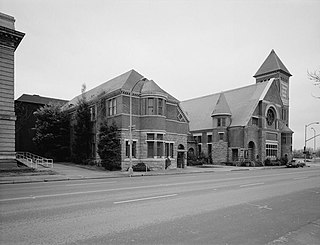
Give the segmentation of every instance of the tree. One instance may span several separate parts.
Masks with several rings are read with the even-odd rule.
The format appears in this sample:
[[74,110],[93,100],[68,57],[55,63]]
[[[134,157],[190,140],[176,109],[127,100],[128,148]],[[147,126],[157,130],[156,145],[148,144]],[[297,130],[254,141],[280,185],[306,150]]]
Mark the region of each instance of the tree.
[[85,163],[86,160],[89,159],[91,150],[90,147],[90,143],[92,131],[92,128],[90,120],[90,112],[88,104],[83,93],[81,98],[79,99],[75,115],[74,136],[74,141],[72,145],[72,161],[76,162],[77,163]]
[[[308,77],[314,84],[314,85],[319,87],[320,89],[320,71],[309,72],[308,70],[307,75],[308,73]],[[313,96],[315,97],[319,99],[320,99],[320,96]]]
[[104,168],[108,170],[117,170],[121,169],[121,146],[119,136],[119,131],[114,121],[110,126],[109,126],[106,120],[104,120],[101,124],[100,129],[98,147],[98,153],[101,159],[101,163]]
[[70,144],[70,137],[69,116],[66,112],[61,110],[61,105],[57,104],[48,104],[43,107],[39,108],[34,114],[36,118],[35,129],[35,136],[33,140],[39,149],[40,153],[45,157],[52,158],[57,161],[67,160],[70,155],[70,150],[69,152]]

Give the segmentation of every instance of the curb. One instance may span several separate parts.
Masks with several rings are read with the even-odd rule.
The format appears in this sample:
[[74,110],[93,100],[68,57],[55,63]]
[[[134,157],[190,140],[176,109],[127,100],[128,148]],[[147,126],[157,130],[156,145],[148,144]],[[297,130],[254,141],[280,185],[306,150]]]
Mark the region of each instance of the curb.
[[[130,178],[129,174],[122,174],[124,175],[112,176],[104,176],[92,177],[70,178],[67,177],[63,178],[63,177],[55,179],[42,179],[24,180],[18,181],[20,180],[15,180],[1,181],[0,179],[0,185],[11,184],[25,184],[30,183],[51,182],[66,181],[79,180],[98,179],[119,178],[123,178],[128,177]],[[254,169],[245,168],[243,169],[230,169],[222,171],[210,170],[203,171],[185,172],[175,172],[169,173],[171,172],[157,173],[158,172],[152,173],[148,173],[146,175],[144,171],[140,174],[135,174],[130,177],[139,177],[152,176],[171,175],[192,174],[204,173],[225,172],[246,171],[259,170],[278,169],[287,168],[284,166],[279,166],[277,167],[264,168]]]

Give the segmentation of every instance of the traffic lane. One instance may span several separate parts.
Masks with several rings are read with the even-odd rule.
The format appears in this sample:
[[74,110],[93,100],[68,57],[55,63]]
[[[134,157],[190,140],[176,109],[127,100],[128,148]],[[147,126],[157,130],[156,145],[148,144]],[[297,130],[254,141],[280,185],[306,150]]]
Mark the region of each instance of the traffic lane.
[[[193,174],[173,175],[169,175],[149,176],[133,178],[133,179],[137,179],[142,181],[142,182],[151,180],[154,183],[159,183],[163,181],[173,181],[186,178],[189,179],[193,178],[198,179],[198,178],[205,179],[212,178],[213,175],[216,180],[225,178],[225,176],[239,176],[243,175],[247,176],[264,175],[268,175],[271,173],[276,173],[280,175],[283,173],[293,173],[291,174],[301,173],[306,170],[313,171],[320,171],[320,168],[310,169],[305,168],[303,169],[274,169],[259,171],[242,171],[220,172],[213,172]],[[131,178],[111,178],[109,179],[87,179],[67,181],[42,182],[32,183],[10,184],[0,185],[0,189],[4,191],[14,189],[16,193],[21,190],[24,191],[30,189],[37,189],[45,187],[52,188],[56,188],[72,186],[79,186],[89,184],[93,184],[92,185],[106,182],[107,183],[112,183],[116,182],[125,184],[127,182],[131,183]]]
[[[266,244],[280,238],[289,233],[297,230],[319,219],[320,215],[319,207],[320,203],[320,188],[313,188],[275,197],[247,202],[241,204],[220,209],[197,214],[192,214],[184,217],[145,226],[123,232],[115,233],[111,235],[104,235],[88,239],[75,241],[78,244],[231,244],[245,244],[247,245]],[[316,241],[320,241],[319,235]],[[281,244],[287,244],[283,240]]]
[[[37,208],[41,209],[43,206],[41,199],[49,199],[52,207],[72,206],[74,203],[78,205],[82,203],[85,205],[89,203],[110,201],[114,202],[133,199],[155,197],[165,195],[170,195],[175,193],[198,192],[204,192],[207,190],[225,189],[237,187],[243,188],[258,185],[262,185],[270,183],[275,183],[283,181],[294,181],[293,185],[297,185],[300,181],[317,176],[312,172],[309,176],[303,175],[293,176],[289,175],[287,180],[283,175],[280,179],[278,174],[276,174],[277,180],[267,175],[269,179],[262,179],[261,176],[255,176],[259,179],[243,178],[226,178],[223,182],[212,179],[208,180],[179,182],[169,184],[147,185],[142,184],[142,185],[126,187],[114,188],[106,186],[99,186],[99,188],[94,190],[88,189],[74,190],[59,192],[41,194],[37,193],[31,195],[15,198],[8,198],[0,199],[1,209],[8,212],[12,211],[14,212],[30,210]],[[137,179],[132,178],[130,183],[135,183]]]
[[[204,192],[190,192],[165,198],[144,200],[132,202],[117,203],[106,200],[101,200],[100,202],[76,203],[69,205],[55,206],[57,205],[50,206],[52,201],[43,202],[42,208],[35,208],[34,210],[22,211],[18,213],[5,213],[1,212],[1,221],[3,225],[1,229],[1,236],[6,241],[16,243],[21,241],[21,237],[28,237],[29,244],[40,243],[43,238],[48,243],[53,243],[57,240],[63,243],[64,239],[75,241],[80,237],[84,239],[94,236],[100,236],[128,230],[155,223],[164,222],[191,215],[195,215],[220,209],[243,203],[251,202],[276,196],[282,196],[291,192],[311,188],[315,186],[319,187],[320,183],[310,179],[303,179],[299,185],[293,185],[299,180],[296,181],[265,185],[230,189],[213,190]],[[52,233],[48,234],[49,229],[54,230],[54,234]],[[16,227],[19,227],[19,232],[14,232]]]
[[129,190],[143,188],[156,188],[164,186],[175,186],[192,185],[218,182],[220,183],[244,180],[243,184],[255,179],[272,178],[276,181],[279,179],[289,179],[296,174],[298,178],[310,177],[312,175],[316,176],[320,174],[320,170],[318,168],[317,170],[301,171],[278,172],[274,171],[270,172],[258,171],[247,171],[248,174],[244,175],[236,173],[234,175],[220,174],[210,173],[212,174],[199,174],[191,177],[187,175],[182,177],[162,176],[157,176],[137,178],[120,179],[111,181],[110,180],[100,181],[91,180],[83,181],[58,183],[54,182],[47,182],[35,185],[34,184],[18,185],[7,185],[1,186],[0,203],[2,199],[27,198],[32,198],[38,196],[44,196],[57,195],[61,192],[61,195],[67,195],[70,193],[89,194],[90,192],[95,193],[101,191],[101,192],[116,191],[125,191],[127,187]]
[[[154,183],[162,183],[163,181],[170,182],[183,179],[208,179],[213,178],[217,180],[225,178],[227,176],[243,176],[268,175],[271,173],[276,173],[281,176],[282,172],[286,173],[290,173],[294,174],[299,173],[301,174],[303,170],[309,170],[307,169],[301,169],[301,171],[296,171],[299,169],[269,169],[271,170],[255,171],[241,171],[219,172],[212,172],[192,174],[172,175],[167,175],[149,176],[128,178],[124,178],[96,179],[87,179],[67,181],[60,181],[28,183],[5,184],[0,186],[0,191],[7,191],[14,190],[14,192],[22,192],[35,189],[35,190],[44,188],[45,187],[53,189],[57,189],[72,186],[93,185],[97,185],[105,183],[131,184],[132,183],[131,179],[136,179],[137,181],[146,182],[152,181]],[[320,168],[316,169],[313,171],[320,171]]]
[[[202,181],[180,182],[168,184],[135,186],[120,188],[107,188],[91,190],[85,190],[48,194],[41,195],[39,194],[14,198],[8,198],[0,199],[1,210],[6,210],[7,213],[17,213],[35,209],[42,209],[44,205],[46,209],[51,208],[57,208],[65,206],[69,207],[73,205],[86,205],[90,203],[110,201],[111,202],[122,202],[129,200],[155,198],[168,195],[177,194],[177,193],[181,194],[189,192],[196,192],[198,193],[215,190],[235,188],[242,188],[251,187],[259,185],[266,185],[286,181],[294,181],[291,185],[297,185],[301,181],[311,178],[311,179],[316,177],[313,173],[310,177],[306,176],[292,176],[288,179],[284,178],[279,179],[277,174],[277,181],[273,178],[269,179],[261,179],[261,177],[256,180],[239,178],[225,179],[224,182],[211,180],[212,181]],[[43,205],[43,201],[40,201],[46,199],[50,200],[50,204]],[[136,181],[132,179],[133,182]]]

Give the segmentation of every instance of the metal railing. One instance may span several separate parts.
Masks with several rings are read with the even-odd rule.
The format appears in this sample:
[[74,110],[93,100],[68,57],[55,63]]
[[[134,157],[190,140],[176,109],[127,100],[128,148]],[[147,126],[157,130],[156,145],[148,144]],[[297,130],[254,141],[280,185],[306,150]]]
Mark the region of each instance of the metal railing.
[[53,159],[50,159],[39,156],[28,152],[16,152],[16,158],[18,159],[22,159],[28,162],[28,165],[33,168],[37,168],[39,164],[45,167],[49,167],[53,168]]

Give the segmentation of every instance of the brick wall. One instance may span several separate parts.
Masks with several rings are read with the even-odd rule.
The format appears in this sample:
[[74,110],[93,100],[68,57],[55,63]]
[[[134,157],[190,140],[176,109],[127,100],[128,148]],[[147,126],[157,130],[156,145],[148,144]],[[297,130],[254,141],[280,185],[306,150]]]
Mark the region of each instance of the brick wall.
[[[132,139],[137,141],[136,149],[137,157],[132,159],[133,166],[134,165],[140,162],[144,162],[151,170],[155,170],[164,169],[165,165],[165,156],[160,157],[148,158],[147,155],[147,133],[152,133],[147,131],[133,131]],[[174,157],[170,158],[171,162],[170,168],[177,168],[177,157],[178,147],[180,144],[184,146],[185,149],[187,149],[187,135],[182,135],[170,133],[165,133],[164,136],[163,141],[166,142],[174,143]],[[129,158],[125,154],[125,141],[130,138],[129,131],[123,130],[121,134],[121,146],[122,152],[121,156],[122,162],[122,170],[125,171],[129,166],[130,162]],[[186,164],[186,152],[185,154],[185,166]],[[165,154],[165,151],[162,152]]]
[[213,142],[212,145],[212,158],[213,164],[218,164],[229,161],[228,160],[228,143],[223,141],[218,141],[220,142]]

